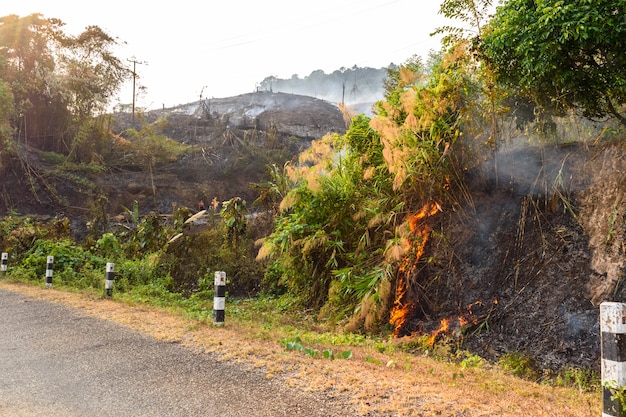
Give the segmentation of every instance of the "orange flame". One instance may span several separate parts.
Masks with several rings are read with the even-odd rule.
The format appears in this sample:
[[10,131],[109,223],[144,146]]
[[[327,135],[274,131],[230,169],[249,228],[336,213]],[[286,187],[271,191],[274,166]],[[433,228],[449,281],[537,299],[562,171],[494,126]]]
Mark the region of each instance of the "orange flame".
[[431,334],[428,338],[428,342],[427,340],[428,345],[432,347],[435,343],[436,339],[439,334],[447,332],[450,324],[449,319],[443,319],[442,318],[441,323],[439,328],[433,332]]
[[[439,335],[447,333],[466,326],[472,326],[479,323],[479,318],[475,316],[472,310],[473,306],[484,306],[484,303],[480,301],[469,304],[466,308],[466,312],[462,313],[456,318],[446,318],[442,319],[439,328],[431,333],[427,340],[428,345],[432,347]],[[497,300],[494,300],[494,304],[497,304]]]
[[414,303],[410,302],[405,302],[404,298],[408,290],[408,279],[416,265],[417,261],[422,257],[425,251],[425,247],[430,233],[430,227],[427,225],[420,226],[423,220],[437,213],[441,208],[440,203],[434,202],[425,204],[420,211],[411,216],[408,220],[410,230],[410,234],[406,243],[408,248],[413,249],[415,256],[410,258],[406,257],[399,269],[400,273],[394,304],[391,311],[389,321],[394,327],[394,336],[399,336],[401,329],[414,309]]

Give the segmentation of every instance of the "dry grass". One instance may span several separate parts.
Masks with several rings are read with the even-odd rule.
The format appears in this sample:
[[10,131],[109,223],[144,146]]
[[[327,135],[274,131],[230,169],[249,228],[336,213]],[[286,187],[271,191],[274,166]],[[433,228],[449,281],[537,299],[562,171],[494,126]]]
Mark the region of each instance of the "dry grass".
[[[18,292],[25,295],[62,304],[93,317],[114,321],[134,330],[150,334],[158,339],[180,343],[191,348],[214,353],[222,360],[236,361],[247,366],[265,370],[267,378],[283,378],[288,385],[303,391],[326,391],[350,401],[362,416],[377,413],[396,416],[550,416],[589,417],[601,414],[601,394],[581,393],[576,390],[543,386],[515,378],[496,368],[477,368],[461,369],[459,365],[408,354],[398,351],[382,354],[372,347],[352,347],[353,358],[332,360],[312,357],[296,351],[286,351],[280,343],[282,336],[279,330],[262,328],[249,323],[227,321],[224,328],[198,322],[173,313],[146,306],[131,305],[87,295],[0,281],[0,289]],[[321,350],[326,347],[314,347]]]

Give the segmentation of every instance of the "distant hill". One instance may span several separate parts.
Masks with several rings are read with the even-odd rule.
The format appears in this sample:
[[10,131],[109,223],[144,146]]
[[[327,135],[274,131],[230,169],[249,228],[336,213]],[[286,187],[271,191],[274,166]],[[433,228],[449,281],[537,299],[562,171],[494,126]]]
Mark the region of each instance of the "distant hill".
[[343,68],[327,74],[322,70],[315,70],[309,75],[302,78],[294,74],[290,79],[283,79],[272,76],[266,77],[257,87],[257,91],[281,92],[293,94],[310,96],[333,103],[343,103],[359,113],[371,114],[371,105],[384,98],[384,90],[383,83],[387,75],[387,67],[378,69],[367,67],[362,68],[355,66],[349,69]]

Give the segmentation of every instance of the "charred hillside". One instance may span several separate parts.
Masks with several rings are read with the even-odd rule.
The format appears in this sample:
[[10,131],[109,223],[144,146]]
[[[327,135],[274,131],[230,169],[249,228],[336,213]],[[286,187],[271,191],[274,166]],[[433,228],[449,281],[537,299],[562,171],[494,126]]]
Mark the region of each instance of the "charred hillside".
[[410,289],[415,305],[403,329],[403,335],[426,333],[451,337],[476,354],[494,360],[509,352],[519,352],[533,359],[538,368],[559,370],[574,367],[599,370],[600,348],[599,304],[604,301],[626,301],[626,288],[623,282],[625,261],[626,213],[624,171],[624,142],[590,146],[578,144],[531,147],[508,147],[466,175],[467,193],[459,207],[436,215],[431,226],[441,232],[432,234],[425,257],[410,278]]
[[[210,99],[166,110],[148,112],[143,115],[147,123],[160,123],[163,134],[181,143],[191,146],[191,151],[178,160],[163,166],[156,171],[154,192],[149,178],[129,172],[113,173],[103,180],[107,195],[120,195],[120,201],[112,207],[116,212],[124,200],[141,198],[144,209],[171,212],[172,204],[185,205],[195,208],[199,200],[209,202],[215,199],[220,202],[239,196],[251,204],[259,195],[249,186],[267,178],[266,166],[273,164],[281,166],[310,146],[311,141],[330,133],[345,133],[346,124],[337,106],[331,103],[310,97],[281,93],[258,92],[222,99]],[[123,131],[129,127],[129,114],[116,118],[116,130]],[[119,182],[120,176],[126,176],[125,180]]]
[[[45,151],[31,143],[19,143],[19,153],[3,163],[3,200],[0,205],[0,215],[13,211],[25,214],[60,215],[87,220],[96,205],[111,215],[118,215],[137,202],[141,212],[171,213],[174,205],[195,208],[200,200],[221,202],[238,196],[251,203],[259,196],[250,186],[267,178],[266,165],[281,165],[294,158],[314,140],[328,133],[344,133],[346,127],[343,116],[336,105],[310,97],[281,93],[258,92],[229,98],[208,100],[142,114],[118,113],[111,116],[112,135],[104,146],[108,156],[103,169],[87,169],[85,165],[67,164],[67,158]],[[187,147],[185,153],[175,159],[158,160],[152,151],[129,150],[129,129],[143,129],[171,139]]]

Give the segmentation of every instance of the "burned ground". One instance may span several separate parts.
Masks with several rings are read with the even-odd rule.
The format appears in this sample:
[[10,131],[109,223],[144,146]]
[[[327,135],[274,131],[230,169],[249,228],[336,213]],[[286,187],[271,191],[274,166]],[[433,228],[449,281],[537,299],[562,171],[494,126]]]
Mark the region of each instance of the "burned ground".
[[189,150],[183,157],[171,162],[149,167],[136,161],[127,164],[123,152],[112,155],[108,171],[68,173],[58,168],[58,161],[51,162],[45,152],[21,142],[19,155],[1,164],[3,201],[0,205],[0,214],[11,212],[47,215],[65,215],[71,218],[87,219],[99,195],[106,196],[105,208],[111,216],[123,214],[137,202],[140,212],[172,213],[173,207],[187,206],[195,210],[200,199],[209,204],[213,199],[220,202],[239,196],[251,204],[258,196],[249,185],[268,179],[266,166],[273,164],[280,166],[294,158],[314,140],[328,133],[344,133],[347,126],[337,105],[310,97],[279,93],[258,92],[224,99],[214,99],[163,110],[157,110],[135,115],[124,113],[113,114],[111,128],[119,140],[123,140],[127,129],[139,130],[144,123],[160,134],[190,146]]
[[599,305],[602,301],[625,301],[626,293],[623,283],[624,247],[624,173],[623,145],[618,142],[592,146],[579,145],[518,148],[499,153],[497,170],[493,159],[467,175],[468,194],[457,207],[437,215],[433,220],[433,229],[443,233],[433,234],[421,265],[411,279],[413,296],[421,301],[402,331],[407,334],[436,331],[444,319],[449,326],[446,333],[469,350],[481,356],[494,360],[509,352],[519,352],[533,358],[539,368],[557,370],[573,367],[599,370],[600,348]]

